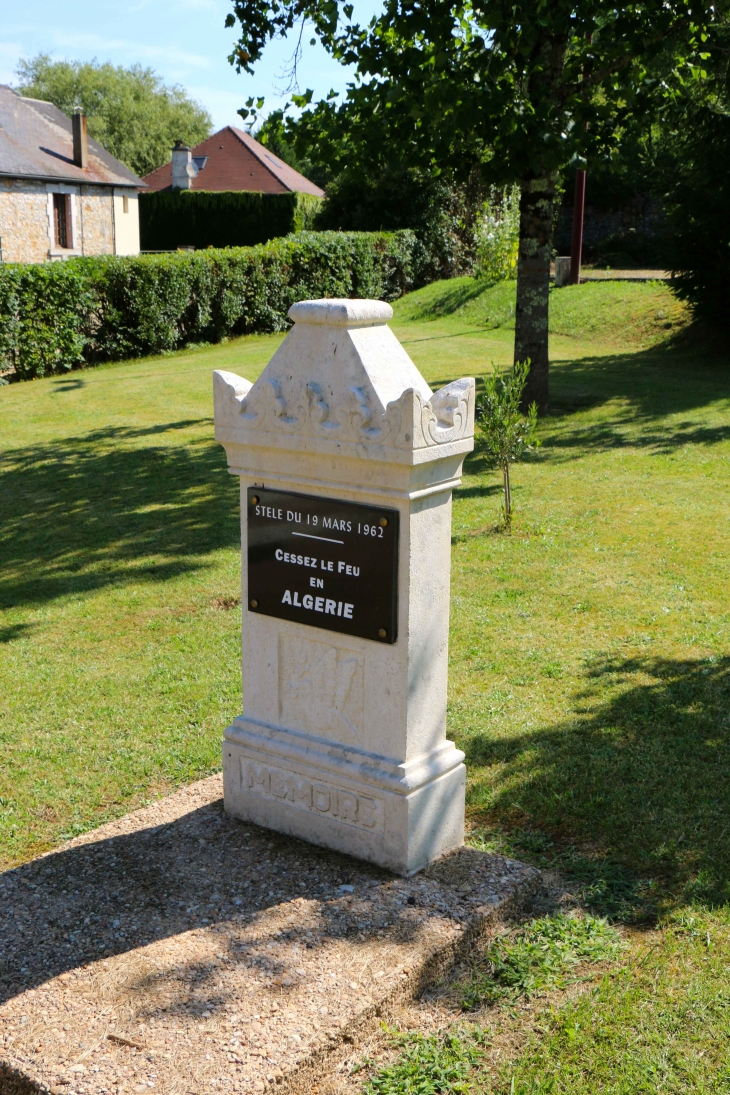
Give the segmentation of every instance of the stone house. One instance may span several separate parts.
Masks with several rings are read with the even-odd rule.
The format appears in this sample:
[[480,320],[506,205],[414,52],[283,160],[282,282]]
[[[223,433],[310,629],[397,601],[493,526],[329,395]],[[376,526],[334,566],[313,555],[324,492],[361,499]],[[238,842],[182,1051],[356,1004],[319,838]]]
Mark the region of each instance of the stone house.
[[172,151],[172,160],[144,177],[144,181],[152,191],[183,189],[211,191],[249,191],[263,193],[299,192],[321,198],[325,194],[322,189],[281,160],[246,132],[234,126],[226,126],[192,149],[179,142]]
[[84,255],[127,255],[139,253],[138,189],[144,186],[143,181],[86,134],[86,119],[81,113],[70,118],[49,102],[22,97],[9,86],[0,85],[0,261],[36,263]]

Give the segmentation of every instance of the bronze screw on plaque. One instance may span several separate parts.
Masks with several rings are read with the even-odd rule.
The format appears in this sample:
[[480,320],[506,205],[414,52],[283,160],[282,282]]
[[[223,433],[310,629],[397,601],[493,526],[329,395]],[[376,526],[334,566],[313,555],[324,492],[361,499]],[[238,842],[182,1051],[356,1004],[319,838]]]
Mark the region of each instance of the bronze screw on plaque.
[[386,629],[382,628],[380,628],[378,633],[380,638],[385,638],[387,637],[387,633]]
[[388,519],[384,517],[380,519],[380,526],[384,528],[388,525]]
[[256,599],[252,599],[250,603],[251,607],[255,609],[258,607],[258,602]]
[[260,502],[258,496],[252,496],[251,499],[251,503],[252,505],[256,505]]

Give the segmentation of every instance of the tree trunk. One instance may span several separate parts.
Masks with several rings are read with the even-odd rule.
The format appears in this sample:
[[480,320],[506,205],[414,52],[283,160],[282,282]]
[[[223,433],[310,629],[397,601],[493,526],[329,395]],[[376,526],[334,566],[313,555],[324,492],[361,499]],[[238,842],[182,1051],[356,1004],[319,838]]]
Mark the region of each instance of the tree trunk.
[[505,523],[510,524],[512,512],[511,499],[511,493],[510,474],[509,463],[504,463],[503,468],[504,500],[505,508]]
[[521,184],[519,253],[518,260],[514,359],[516,363],[530,360],[530,369],[521,404],[524,413],[534,400],[540,414],[547,412],[549,393],[548,317],[550,262],[552,246],[555,176],[547,174],[543,177],[523,179]]

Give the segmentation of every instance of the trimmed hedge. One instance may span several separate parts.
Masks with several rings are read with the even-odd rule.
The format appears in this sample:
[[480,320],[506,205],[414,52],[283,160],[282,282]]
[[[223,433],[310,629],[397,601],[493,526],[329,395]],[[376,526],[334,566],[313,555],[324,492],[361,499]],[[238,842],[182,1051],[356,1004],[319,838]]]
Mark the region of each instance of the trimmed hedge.
[[251,246],[311,228],[314,217],[321,204],[321,199],[310,195],[295,193],[267,194],[255,192],[229,191],[217,192],[173,190],[139,194],[139,205],[141,245],[143,251],[174,250],[182,246],[192,246],[199,249],[210,247]]
[[393,300],[418,281],[419,242],[410,230],[394,233],[303,232],[256,247],[133,257],[79,258],[60,263],[0,265],[0,364],[14,368],[20,379],[35,378],[102,361],[119,360],[169,351],[197,342],[215,342],[232,335],[285,330],[290,324],[286,312],[298,300],[326,297],[357,297]]

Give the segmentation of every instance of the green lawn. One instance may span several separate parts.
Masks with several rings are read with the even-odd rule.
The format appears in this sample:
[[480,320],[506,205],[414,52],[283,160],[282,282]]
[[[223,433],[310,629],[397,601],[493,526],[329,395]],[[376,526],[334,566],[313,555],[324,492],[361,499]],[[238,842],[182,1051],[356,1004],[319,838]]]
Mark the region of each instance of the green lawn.
[[[556,1007],[510,1074],[494,1079],[499,1091],[581,1093],[730,1091],[727,1067],[730,865],[730,582],[728,566],[730,425],[726,359],[692,347],[683,312],[661,284],[595,283],[552,292],[552,414],[541,421],[541,450],[513,473],[516,519],[511,536],[498,531],[499,483],[477,454],[468,459],[454,508],[450,732],[468,755],[472,841],[563,870],[577,879],[584,907],[634,926],[634,943],[596,993]],[[0,854],[6,866],[219,766],[220,732],[239,707],[239,549],[237,485],[212,437],[211,369],[224,367],[254,379],[281,338],[257,337],[0,389],[2,568],[0,572]],[[513,286],[485,289],[468,278],[429,287],[398,302],[393,327],[432,386],[510,361]],[[642,943],[644,924],[668,924],[653,951]],[[696,914],[701,931],[676,920],[702,904],[719,908]]]

